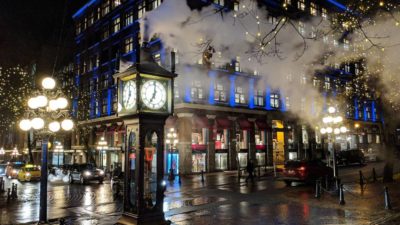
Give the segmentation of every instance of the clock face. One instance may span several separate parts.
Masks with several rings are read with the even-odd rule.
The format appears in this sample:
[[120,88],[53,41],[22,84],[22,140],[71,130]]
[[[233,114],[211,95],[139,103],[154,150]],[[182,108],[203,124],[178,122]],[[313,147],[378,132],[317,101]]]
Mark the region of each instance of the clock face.
[[122,100],[123,106],[127,109],[132,109],[136,104],[136,83],[132,80],[130,80],[123,84],[123,96]]
[[154,80],[149,80],[144,83],[141,89],[141,97],[144,104],[149,108],[155,110],[162,108],[165,104],[167,99],[166,90],[162,83],[158,81]]

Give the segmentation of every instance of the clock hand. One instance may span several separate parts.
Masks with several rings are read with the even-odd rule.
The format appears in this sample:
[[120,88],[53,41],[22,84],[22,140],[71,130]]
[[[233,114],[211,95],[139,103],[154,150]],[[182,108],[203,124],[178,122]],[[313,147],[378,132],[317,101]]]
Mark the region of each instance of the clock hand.
[[155,82],[153,83],[154,89],[153,94],[151,99],[150,102],[152,102],[155,97],[156,93],[156,83]]

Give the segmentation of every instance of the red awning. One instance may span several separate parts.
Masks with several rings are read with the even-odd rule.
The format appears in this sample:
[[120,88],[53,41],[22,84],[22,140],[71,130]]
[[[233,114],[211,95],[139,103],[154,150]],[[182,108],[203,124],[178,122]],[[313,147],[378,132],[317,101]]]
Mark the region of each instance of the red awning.
[[117,128],[117,132],[121,133],[125,133],[126,132],[125,127],[125,126],[126,125],[122,124]]
[[200,117],[201,116],[197,116],[192,118],[192,126],[194,129],[209,128],[209,125],[208,118],[204,116]]
[[104,126],[102,126],[96,129],[96,135],[103,135],[105,130],[106,130],[106,127]]
[[172,116],[168,117],[165,123],[165,128],[172,128],[176,127],[177,123],[177,119],[179,119],[175,116]]
[[239,119],[238,121],[240,129],[243,130],[250,130],[254,129],[254,123],[249,121],[246,119]]
[[114,124],[108,127],[107,128],[107,133],[113,133],[118,129],[118,125],[116,124]]
[[260,120],[256,120],[255,123],[258,129],[261,130],[271,130],[271,129],[270,125],[269,127],[266,121]]
[[216,118],[216,125],[217,129],[228,129],[230,128],[232,123],[229,119],[225,118]]

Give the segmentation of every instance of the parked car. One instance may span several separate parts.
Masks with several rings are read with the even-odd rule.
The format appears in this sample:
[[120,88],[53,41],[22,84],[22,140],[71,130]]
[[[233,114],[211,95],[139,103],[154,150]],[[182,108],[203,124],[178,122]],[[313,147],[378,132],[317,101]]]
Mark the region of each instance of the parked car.
[[369,148],[365,150],[363,149],[360,150],[363,152],[366,162],[367,161],[377,161],[381,160],[381,158],[380,151],[378,149],[374,148]]
[[345,150],[339,151],[336,153],[337,161],[338,164],[348,165],[354,163],[358,163],[362,166],[365,162],[365,158],[363,152],[359,149],[354,149],[352,150]]
[[22,182],[23,181],[34,181],[40,180],[41,174],[41,172],[38,166],[27,164],[19,170],[17,177],[18,180]]
[[296,181],[297,182],[303,182],[308,183],[313,182],[318,179],[327,176],[332,179],[333,175],[333,168],[326,166],[326,164],[319,160],[313,160],[309,161],[303,160],[293,160],[285,162],[283,173],[283,177],[280,179],[285,182],[287,186],[290,186],[292,182]]
[[79,181],[79,183],[84,184],[89,181],[96,180],[100,183],[104,183],[103,182],[105,175],[104,171],[100,169],[97,169],[93,164],[87,163],[85,164],[75,164],[69,167],[69,182],[72,183],[75,181]]
[[25,163],[23,162],[10,162],[7,164],[6,171],[6,177],[10,178],[8,179],[13,179],[17,178],[18,174],[20,169],[25,166]]

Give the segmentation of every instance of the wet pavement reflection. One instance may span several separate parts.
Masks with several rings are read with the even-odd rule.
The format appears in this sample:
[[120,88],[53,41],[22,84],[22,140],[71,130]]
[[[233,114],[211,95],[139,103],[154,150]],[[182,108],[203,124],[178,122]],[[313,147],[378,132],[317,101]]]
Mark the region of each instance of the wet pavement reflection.
[[[164,211],[167,219],[171,220],[173,224],[180,225],[199,224],[204,225],[221,223],[225,225],[232,224],[291,224],[295,225],[310,224],[400,224],[392,222],[400,219],[400,208],[398,183],[388,184],[391,191],[394,209],[390,212],[384,209],[382,193],[382,184],[367,184],[362,191],[357,182],[358,170],[370,170],[372,165],[360,168],[340,168],[345,180],[345,191],[346,205],[341,207],[338,203],[338,197],[324,192],[320,198],[315,198],[314,186],[298,184],[286,188],[284,182],[278,181],[270,174],[246,183],[244,177],[238,182],[236,171],[207,174],[203,183],[199,175],[195,175],[183,177],[180,185],[177,179],[173,182],[167,182],[167,190],[164,205]],[[122,198],[113,198],[109,181],[103,184],[92,183],[87,185],[71,184],[49,184],[48,191],[48,215],[50,219],[59,218],[65,218],[66,224],[115,224],[122,212]],[[32,223],[38,219],[39,209],[39,183],[21,183],[15,180],[6,180],[6,188],[10,186],[12,182],[18,184],[18,199],[7,202],[6,194],[0,194],[0,224]]]

